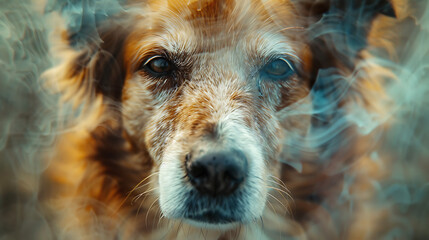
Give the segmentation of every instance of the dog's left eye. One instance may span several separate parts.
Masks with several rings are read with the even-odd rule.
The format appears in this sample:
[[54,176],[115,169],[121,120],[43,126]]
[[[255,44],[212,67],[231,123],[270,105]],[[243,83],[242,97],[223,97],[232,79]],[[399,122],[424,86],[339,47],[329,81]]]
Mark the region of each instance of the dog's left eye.
[[173,69],[173,65],[171,62],[164,58],[159,56],[155,56],[147,60],[145,64],[144,65],[145,68],[151,73],[158,76],[163,75],[170,74]]
[[294,69],[293,65],[287,60],[283,58],[279,58],[279,59],[274,60],[265,65],[261,70],[261,73],[263,77],[265,77],[276,80],[279,79],[285,79],[289,77],[295,72]]

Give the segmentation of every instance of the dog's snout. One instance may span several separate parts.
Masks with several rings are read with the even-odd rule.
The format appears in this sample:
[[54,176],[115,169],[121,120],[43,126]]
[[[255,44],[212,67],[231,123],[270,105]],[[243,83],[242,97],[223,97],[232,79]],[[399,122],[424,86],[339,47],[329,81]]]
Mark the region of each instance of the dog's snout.
[[192,157],[189,153],[186,158],[187,162],[186,167],[187,173],[191,183],[200,193],[208,194],[213,196],[220,195],[228,195],[234,192],[244,180],[247,172],[247,161],[245,157],[241,152],[235,151],[227,151],[221,152],[207,153],[193,160]]

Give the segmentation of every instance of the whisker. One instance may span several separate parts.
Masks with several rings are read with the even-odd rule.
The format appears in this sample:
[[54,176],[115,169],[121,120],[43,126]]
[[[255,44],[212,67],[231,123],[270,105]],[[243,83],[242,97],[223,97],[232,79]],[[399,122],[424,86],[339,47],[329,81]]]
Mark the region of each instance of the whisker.
[[[287,206],[285,206],[282,204],[287,210],[289,214],[290,213],[292,212],[292,211],[288,203]],[[289,199],[284,196],[280,191],[277,191],[283,198],[287,203],[289,200]],[[277,190],[279,189],[271,188],[273,187],[268,187],[268,188],[276,190]],[[292,199],[290,198],[291,201]],[[274,195],[273,196],[274,198]]]
[[135,197],[133,198],[132,202],[133,202],[137,201],[140,197],[144,195],[147,196],[147,193],[151,192],[158,189],[158,187],[154,187],[154,188],[149,189],[144,192],[139,194]]
[[280,191],[286,195],[293,203],[294,201],[294,200],[289,189],[287,188],[285,184],[281,179],[277,178],[274,176],[271,177],[278,179],[278,182],[272,179],[267,179],[271,182],[275,184],[279,187],[282,189],[272,186],[268,186],[276,190]]
[[271,175],[271,177],[278,181],[279,183],[280,181],[280,183],[283,187],[287,189],[287,187],[285,183],[279,178],[273,175]]
[[271,207],[272,211],[276,214],[274,215],[277,215],[277,211],[276,210],[268,198],[267,202]]
[[290,212],[290,211],[289,207],[287,207],[282,203],[284,202],[282,202],[277,198],[271,194],[270,193],[266,193],[273,198],[278,202],[286,209],[289,214]]
[[157,224],[155,226],[155,221],[153,221],[152,226],[152,228],[159,226],[160,221],[162,212],[161,211],[159,207],[157,210],[156,216],[159,218],[157,219],[159,219]]
[[133,191],[135,191],[140,184],[141,184],[146,180],[152,176],[159,173],[159,170],[158,172],[154,172],[142,180],[129,192],[125,198],[121,203],[118,208],[115,212],[118,212],[123,205],[127,200]]
[[141,201],[136,213],[136,217],[139,213],[140,211],[140,209],[145,201],[146,197]]
[[283,196],[285,195],[291,200],[293,200],[290,194],[287,192],[279,188],[272,186],[266,186],[269,188],[277,191],[286,199],[284,200],[289,200],[285,197]]
[[147,211],[145,219],[146,227],[147,227],[148,216],[150,211],[153,206],[159,199],[159,197],[157,197],[150,206],[148,210]]
[[152,182],[148,182],[136,188],[135,190],[142,188],[146,186]]
[[[279,178],[274,176],[270,176],[271,178],[268,178],[268,182],[269,181],[282,188],[287,192],[290,193],[289,189],[288,188],[284,182],[280,179]],[[272,177],[274,179],[271,179]]]
[[235,234],[235,238],[234,239],[238,240],[240,236],[240,234],[242,230],[243,226],[241,224],[237,230],[236,228]]
[[140,196],[144,194],[144,195],[146,195],[145,196],[142,201],[140,205],[140,207],[142,203],[145,202],[146,199],[149,194],[145,194],[146,193],[150,192],[159,188],[153,188],[149,190],[148,190],[141,194],[140,195]]
[[289,30],[305,30],[305,28],[304,27],[300,27],[296,26],[294,27],[287,27],[279,30],[279,32]]
[[183,221],[184,220],[181,220],[177,227],[176,236],[178,235],[181,227],[182,227]]
[[204,232],[202,228],[200,228],[200,232],[202,236],[203,236],[205,240],[207,240],[206,235],[205,236]]
[[164,215],[160,209],[159,213],[160,211],[159,219],[157,225],[158,228],[161,222],[162,219],[163,221]]

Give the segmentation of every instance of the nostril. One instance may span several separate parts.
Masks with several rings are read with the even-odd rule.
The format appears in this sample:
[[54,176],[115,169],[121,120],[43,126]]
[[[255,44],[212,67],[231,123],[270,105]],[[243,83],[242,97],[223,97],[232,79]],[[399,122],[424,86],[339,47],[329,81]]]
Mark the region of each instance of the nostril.
[[235,191],[242,182],[244,181],[245,171],[238,166],[240,165],[233,164],[229,164],[225,166],[225,170],[222,175],[221,179],[218,181],[221,183],[219,189],[225,194],[229,194]]
[[206,166],[202,164],[198,163],[194,163],[193,165],[192,163],[190,170],[189,169],[189,174],[190,174],[192,178],[201,178],[208,175],[209,173],[209,172]]
[[223,174],[224,178],[232,181],[236,181],[239,182],[243,180],[245,175],[245,169],[246,167],[244,163],[239,165],[234,162],[229,162],[225,164]]

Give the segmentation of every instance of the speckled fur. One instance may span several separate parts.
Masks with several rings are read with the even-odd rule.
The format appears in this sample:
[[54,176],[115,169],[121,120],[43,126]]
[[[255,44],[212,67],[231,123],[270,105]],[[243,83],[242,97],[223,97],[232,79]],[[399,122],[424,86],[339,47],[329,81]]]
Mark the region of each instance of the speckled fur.
[[[43,194],[47,207],[56,211],[52,218],[63,237],[78,239],[200,239],[259,239],[295,237],[304,239],[317,237],[328,239],[350,237],[348,230],[337,234],[332,228],[332,219],[323,220],[324,210],[320,204],[337,198],[343,181],[343,174],[328,174],[349,156],[358,153],[354,145],[334,156],[331,169],[322,168],[310,160],[317,157],[317,149],[311,149],[312,154],[302,156],[305,162],[301,173],[277,160],[289,157],[290,149],[285,144],[291,131],[303,136],[308,133],[314,122],[311,115],[293,115],[294,103],[308,104],[311,109],[311,100],[307,97],[314,82],[317,65],[314,55],[320,54],[305,41],[306,29],[313,22],[303,17],[299,6],[287,0],[249,1],[153,1],[142,4],[134,3],[132,10],[123,12],[101,24],[98,30],[103,41],[99,47],[90,45],[80,50],[63,51],[64,62],[48,72],[51,85],[65,96],[64,100],[84,107],[73,130],[63,135],[57,145],[57,154],[48,171],[46,181],[56,192]],[[241,197],[237,199],[243,224],[220,226],[199,227],[182,220],[186,195],[191,188],[184,170],[185,154],[202,147],[211,148],[235,147],[243,151],[249,160],[249,177],[243,187]],[[286,81],[260,81],[257,70],[276,56],[288,56],[297,68],[297,73]],[[173,78],[157,79],[152,77],[140,68],[146,58],[154,55],[165,55],[181,69]],[[346,107],[349,101],[376,112],[382,111],[376,102],[369,103],[364,88],[376,89],[382,97],[383,91],[369,74],[353,90],[354,94],[339,104]],[[354,70],[332,59],[329,64],[342,69],[346,75]],[[370,73],[373,66],[365,66],[361,68]],[[363,49],[359,58],[365,59],[367,53]],[[319,192],[313,191],[316,184]]]

